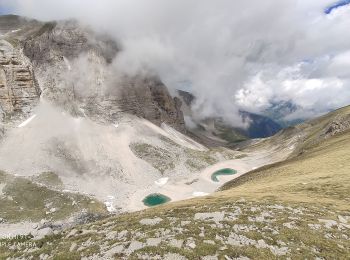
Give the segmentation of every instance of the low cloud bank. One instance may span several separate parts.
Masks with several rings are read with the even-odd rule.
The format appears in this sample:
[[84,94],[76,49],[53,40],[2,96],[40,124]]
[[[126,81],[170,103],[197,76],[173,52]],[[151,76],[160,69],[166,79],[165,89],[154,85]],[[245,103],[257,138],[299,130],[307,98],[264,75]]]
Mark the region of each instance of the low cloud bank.
[[129,74],[151,71],[157,73],[168,86],[174,90],[179,88],[193,92],[197,98],[193,108],[203,117],[220,115],[233,124],[240,124],[239,110],[261,113],[278,102],[292,102],[298,109],[288,119],[312,117],[336,108],[350,104],[350,35],[348,31],[350,6],[344,6],[334,9],[326,15],[324,10],[333,3],[327,0],[316,1],[312,0],[284,0],[249,1],[213,0],[101,0],[97,1],[87,0],[18,0],[0,1],[2,5],[12,9],[15,13],[44,20],[75,18],[99,31],[105,31],[112,35],[122,45],[122,51],[114,62],[118,69]]

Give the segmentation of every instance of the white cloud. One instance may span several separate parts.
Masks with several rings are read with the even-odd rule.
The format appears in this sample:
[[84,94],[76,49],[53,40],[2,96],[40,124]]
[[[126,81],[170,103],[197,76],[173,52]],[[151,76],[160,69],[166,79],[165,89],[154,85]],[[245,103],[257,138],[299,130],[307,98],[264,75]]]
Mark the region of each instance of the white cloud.
[[239,120],[238,113],[239,109],[257,112],[264,110],[270,103],[280,100],[291,100],[296,104],[303,107],[297,112],[302,116],[313,116],[350,103],[350,72],[349,68],[350,52],[350,36],[348,29],[350,22],[349,7],[340,8],[327,15],[323,13],[324,8],[330,4],[330,0],[267,0],[263,1],[227,0],[95,0],[12,0],[6,2],[20,14],[45,20],[70,18],[74,17],[98,30],[104,30],[112,34],[123,45],[123,51],[115,62],[117,67],[129,73],[135,73],[146,68],[157,72],[170,88],[179,88],[179,82],[191,82],[192,91],[198,98],[195,108],[202,116],[221,115],[237,125]]
[[273,77],[267,75],[271,74],[271,71],[263,71],[254,77],[241,89],[237,93],[235,97],[237,104],[244,109],[248,110],[253,107],[252,113],[262,111],[279,101],[293,101],[295,105],[300,108],[293,114],[293,118],[307,118],[318,115],[340,106],[344,106],[349,104],[350,91],[348,79],[345,81],[337,77],[330,77],[326,76],[321,78],[314,78],[310,76],[312,72],[304,62],[291,67],[286,67]]

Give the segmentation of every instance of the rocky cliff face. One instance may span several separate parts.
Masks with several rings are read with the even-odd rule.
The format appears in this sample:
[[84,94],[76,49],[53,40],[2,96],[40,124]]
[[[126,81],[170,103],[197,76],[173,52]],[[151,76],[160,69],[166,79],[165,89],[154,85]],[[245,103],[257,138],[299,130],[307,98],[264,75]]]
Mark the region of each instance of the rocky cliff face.
[[1,65],[0,80],[7,83],[0,83],[0,94],[3,119],[14,111],[30,111],[38,100],[40,94],[46,100],[62,108],[75,116],[88,116],[104,123],[112,123],[118,121],[120,113],[130,113],[146,119],[158,125],[164,122],[183,132],[185,131],[183,115],[180,109],[182,103],[179,99],[171,97],[166,87],[157,77],[144,75],[128,76],[116,70],[112,63],[114,59],[118,59],[119,48],[115,41],[105,35],[99,35],[74,21],[57,22],[49,23],[29,22],[16,17],[1,17],[0,21],[3,26],[2,46],[0,52],[0,59]]
[[121,93],[122,98],[119,102],[121,108],[124,110],[141,117],[145,118],[158,125],[165,122],[180,131],[185,131],[185,127],[183,118],[183,114],[181,110],[181,101],[176,97],[172,98],[164,84],[158,78],[132,78],[127,81],[127,86],[122,88]]
[[15,48],[5,40],[0,40],[0,122],[4,122],[9,121],[15,117],[27,117],[32,108],[36,106],[39,100],[40,90],[38,85],[35,79],[33,69],[29,61],[20,50]]

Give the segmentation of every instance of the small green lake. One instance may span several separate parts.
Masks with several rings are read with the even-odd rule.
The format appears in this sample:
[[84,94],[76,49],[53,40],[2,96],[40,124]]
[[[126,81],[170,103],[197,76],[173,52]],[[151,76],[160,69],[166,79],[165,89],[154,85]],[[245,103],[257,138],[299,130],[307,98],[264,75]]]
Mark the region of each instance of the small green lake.
[[211,175],[211,180],[215,182],[219,182],[218,176],[225,175],[233,175],[237,173],[237,171],[233,169],[227,168],[223,169],[222,169],[215,172]]
[[156,193],[153,194],[151,194],[144,198],[143,201],[144,205],[151,207],[166,203],[172,200],[168,197],[162,194]]

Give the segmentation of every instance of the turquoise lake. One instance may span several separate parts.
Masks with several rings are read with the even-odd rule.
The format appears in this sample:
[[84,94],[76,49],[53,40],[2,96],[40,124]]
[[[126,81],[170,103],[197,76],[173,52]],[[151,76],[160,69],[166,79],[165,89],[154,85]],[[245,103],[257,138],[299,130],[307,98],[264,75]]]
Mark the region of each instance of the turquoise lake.
[[155,193],[156,194],[151,194],[144,198],[143,201],[144,205],[151,207],[163,204],[168,202],[172,200],[171,199],[163,194]]
[[213,173],[211,177],[212,181],[217,182],[219,182],[218,176],[227,175],[233,175],[237,173],[237,171],[233,169],[227,168],[223,169],[217,171]]

